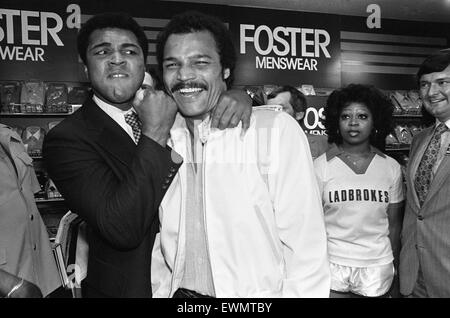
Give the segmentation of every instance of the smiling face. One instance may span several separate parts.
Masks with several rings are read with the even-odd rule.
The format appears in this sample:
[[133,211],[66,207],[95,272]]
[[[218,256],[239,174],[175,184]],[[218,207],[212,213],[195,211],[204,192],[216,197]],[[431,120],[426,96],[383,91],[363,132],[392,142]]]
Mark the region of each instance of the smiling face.
[[450,119],[450,64],[447,68],[440,72],[436,72],[422,75],[419,82],[420,93],[425,109],[436,118],[443,122]]
[[230,73],[230,69],[222,69],[220,58],[216,44],[212,34],[208,31],[202,31],[184,34],[171,34],[168,38],[164,48],[163,69],[163,80],[168,92],[173,96],[181,113],[186,117],[197,119],[204,119],[217,103],[221,93],[226,90],[226,86],[225,79],[229,77]]
[[343,140],[343,144],[351,146],[367,144],[371,143],[369,142],[370,135],[373,128],[373,117],[368,107],[363,104],[354,102],[343,108],[341,113],[339,117],[339,129]]
[[144,55],[136,37],[132,31],[115,28],[96,29],[89,37],[89,44],[87,48],[86,61],[86,71],[95,94],[102,100],[118,108],[125,110],[131,107],[131,102],[137,90],[142,83],[144,77],[145,67]]

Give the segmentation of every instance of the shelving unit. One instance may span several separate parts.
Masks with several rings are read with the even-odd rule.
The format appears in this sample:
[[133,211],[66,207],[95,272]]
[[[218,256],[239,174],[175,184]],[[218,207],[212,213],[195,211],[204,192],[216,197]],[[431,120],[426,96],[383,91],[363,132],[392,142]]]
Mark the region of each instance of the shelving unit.
[[2,112],[1,114],[0,112],[0,117],[7,118],[12,118],[31,117],[64,117],[69,115],[72,113],[47,113],[43,112],[27,113],[8,113]]
[[[421,114],[412,113],[408,114],[409,113],[405,113],[403,114],[395,114],[393,115],[395,124],[396,123],[402,123],[407,124],[416,123],[420,123],[422,116]],[[400,144],[391,145],[387,145],[386,147],[386,151],[389,152],[404,152],[402,153],[409,152],[409,150],[411,145],[409,144],[400,143]]]
[[63,198],[54,198],[50,199],[36,199],[36,202],[37,204],[42,203],[46,203],[59,202],[63,202],[66,200]]
[[[35,202],[47,228],[50,239],[52,240],[56,234],[60,218],[68,211],[64,198],[61,197],[49,198],[44,195],[46,181],[46,173],[42,155],[35,155],[28,153],[33,160],[33,165],[41,185],[42,190],[36,198]],[[19,127],[23,129],[30,126],[38,126],[44,129],[46,133],[48,133],[49,127],[49,123],[62,120],[74,112],[36,112],[22,113],[0,112],[0,122],[11,127]],[[78,109],[77,105],[71,109]]]
[[421,114],[394,114],[393,117],[396,118],[400,119],[404,119],[419,118],[419,119],[423,117],[422,116]]
[[[25,128],[29,126],[38,126],[44,129],[46,134],[48,131],[48,124],[57,121],[61,121],[70,114],[68,113],[0,113],[0,119],[2,123],[8,125],[12,127],[20,127],[21,129]],[[30,157],[33,159],[33,164],[39,180],[39,173],[41,172],[45,174],[45,169],[42,154],[33,154],[29,152]],[[36,201],[39,209],[44,204],[52,204],[55,202],[64,202],[64,199],[60,198],[43,199],[39,198]]]
[[410,147],[410,145],[409,144],[405,144],[400,147],[386,147],[385,151],[386,150],[388,152],[400,152],[409,151]]

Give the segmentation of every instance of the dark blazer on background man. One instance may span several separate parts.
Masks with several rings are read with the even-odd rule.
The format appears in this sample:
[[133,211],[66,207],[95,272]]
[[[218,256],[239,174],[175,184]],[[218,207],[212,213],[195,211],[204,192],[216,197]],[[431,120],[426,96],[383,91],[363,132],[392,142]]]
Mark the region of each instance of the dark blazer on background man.
[[432,297],[450,297],[450,155],[445,155],[437,170],[426,198],[421,209],[414,185],[414,180],[417,169],[427,146],[431,139],[435,126],[425,129],[414,137],[411,148],[409,164],[406,172],[407,192],[406,207],[402,231],[399,278],[400,278],[400,290],[403,295],[410,295],[414,288],[418,276],[419,264],[419,259],[428,295]]
[[181,163],[173,161],[170,147],[165,148],[146,136],[142,135],[137,146],[124,130],[89,98],[82,107],[51,130],[45,138],[43,149],[44,160],[50,177],[64,197],[69,209],[83,218],[88,224],[89,255],[87,276],[82,285],[83,297],[151,297],[150,260],[155,236],[159,228],[158,215],[158,207]]

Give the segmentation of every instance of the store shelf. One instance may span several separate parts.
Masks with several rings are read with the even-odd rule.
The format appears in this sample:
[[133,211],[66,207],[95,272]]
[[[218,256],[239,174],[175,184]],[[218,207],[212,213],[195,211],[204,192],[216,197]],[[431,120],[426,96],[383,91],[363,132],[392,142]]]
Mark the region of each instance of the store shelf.
[[34,201],[38,204],[39,203],[46,203],[57,202],[61,202],[65,201],[64,198],[55,198],[51,199],[37,199]]
[[23,117],[64,117],[69,115],[72,113],[38,113],[40,112],[33,113],[29,112],[31,113],[0,113],[0,117],[8,118],[8,117],[12,118]]
[[414,118],[420,118],[418,119],[422,118],[422,115],[420,114],[394,114],[393,117],[396,118],[403,118],[407,119]]
[[386,147],[386,149],[384,150],[393,152],[396,151],[408,151],[410,149],[410,145],[403,145],[399,147]]

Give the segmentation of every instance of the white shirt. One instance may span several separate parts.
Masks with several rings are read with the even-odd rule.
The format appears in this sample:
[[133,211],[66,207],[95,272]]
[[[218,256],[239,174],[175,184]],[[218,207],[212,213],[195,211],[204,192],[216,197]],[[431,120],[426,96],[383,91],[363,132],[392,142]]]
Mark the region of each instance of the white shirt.
[[[321,202],[307,140],[298,123],[287,113],[259,110],[253,112],[249,130],[241,139],[241,126],[224,130],[217,130],[199,126],[199,140],[206,140],[202,153],[203,192],[207,241],[216,296],[220,298],[239,297],[247,298],[258,297],[329,297],[330,278],[325,229]],[[161,203],[159,213],[161,227],[155,241],[152,258],[152,285],[153,297],[171,297],[180,285],[183,278],[186,253],[186,198],[188,194],[187,163],[190,158],[187,145],[191,139],[184,120],[179,113],[172,128],[168,145],[182,156],[185,160],[166,193]]]
[[394,259],[388,235],[389,230],[387,210],[390,203],[398,203],[404,200],[402,171],[400,165],[392,158],[377,151],[370,164],[364,174],[357,174],[339,158],[339,154],[336,145],[324,154],[318,157],[314,162],[315,169],[322,197],[327,235],[329,258],[331,262],[341,265],[355,267],[368,267],[388,264]]
[[134,137],[132,127],[126,123],[125,119],[125,115],[131,112],[135,112],[134,108],[132,107],[129,109],[125,111],[122,110],[103,101],[95,95],[93,95],[93,99],[94,101],[99,107],[101,109],[117,123],[130,137],[133,141],[137,144],[137,143]]

